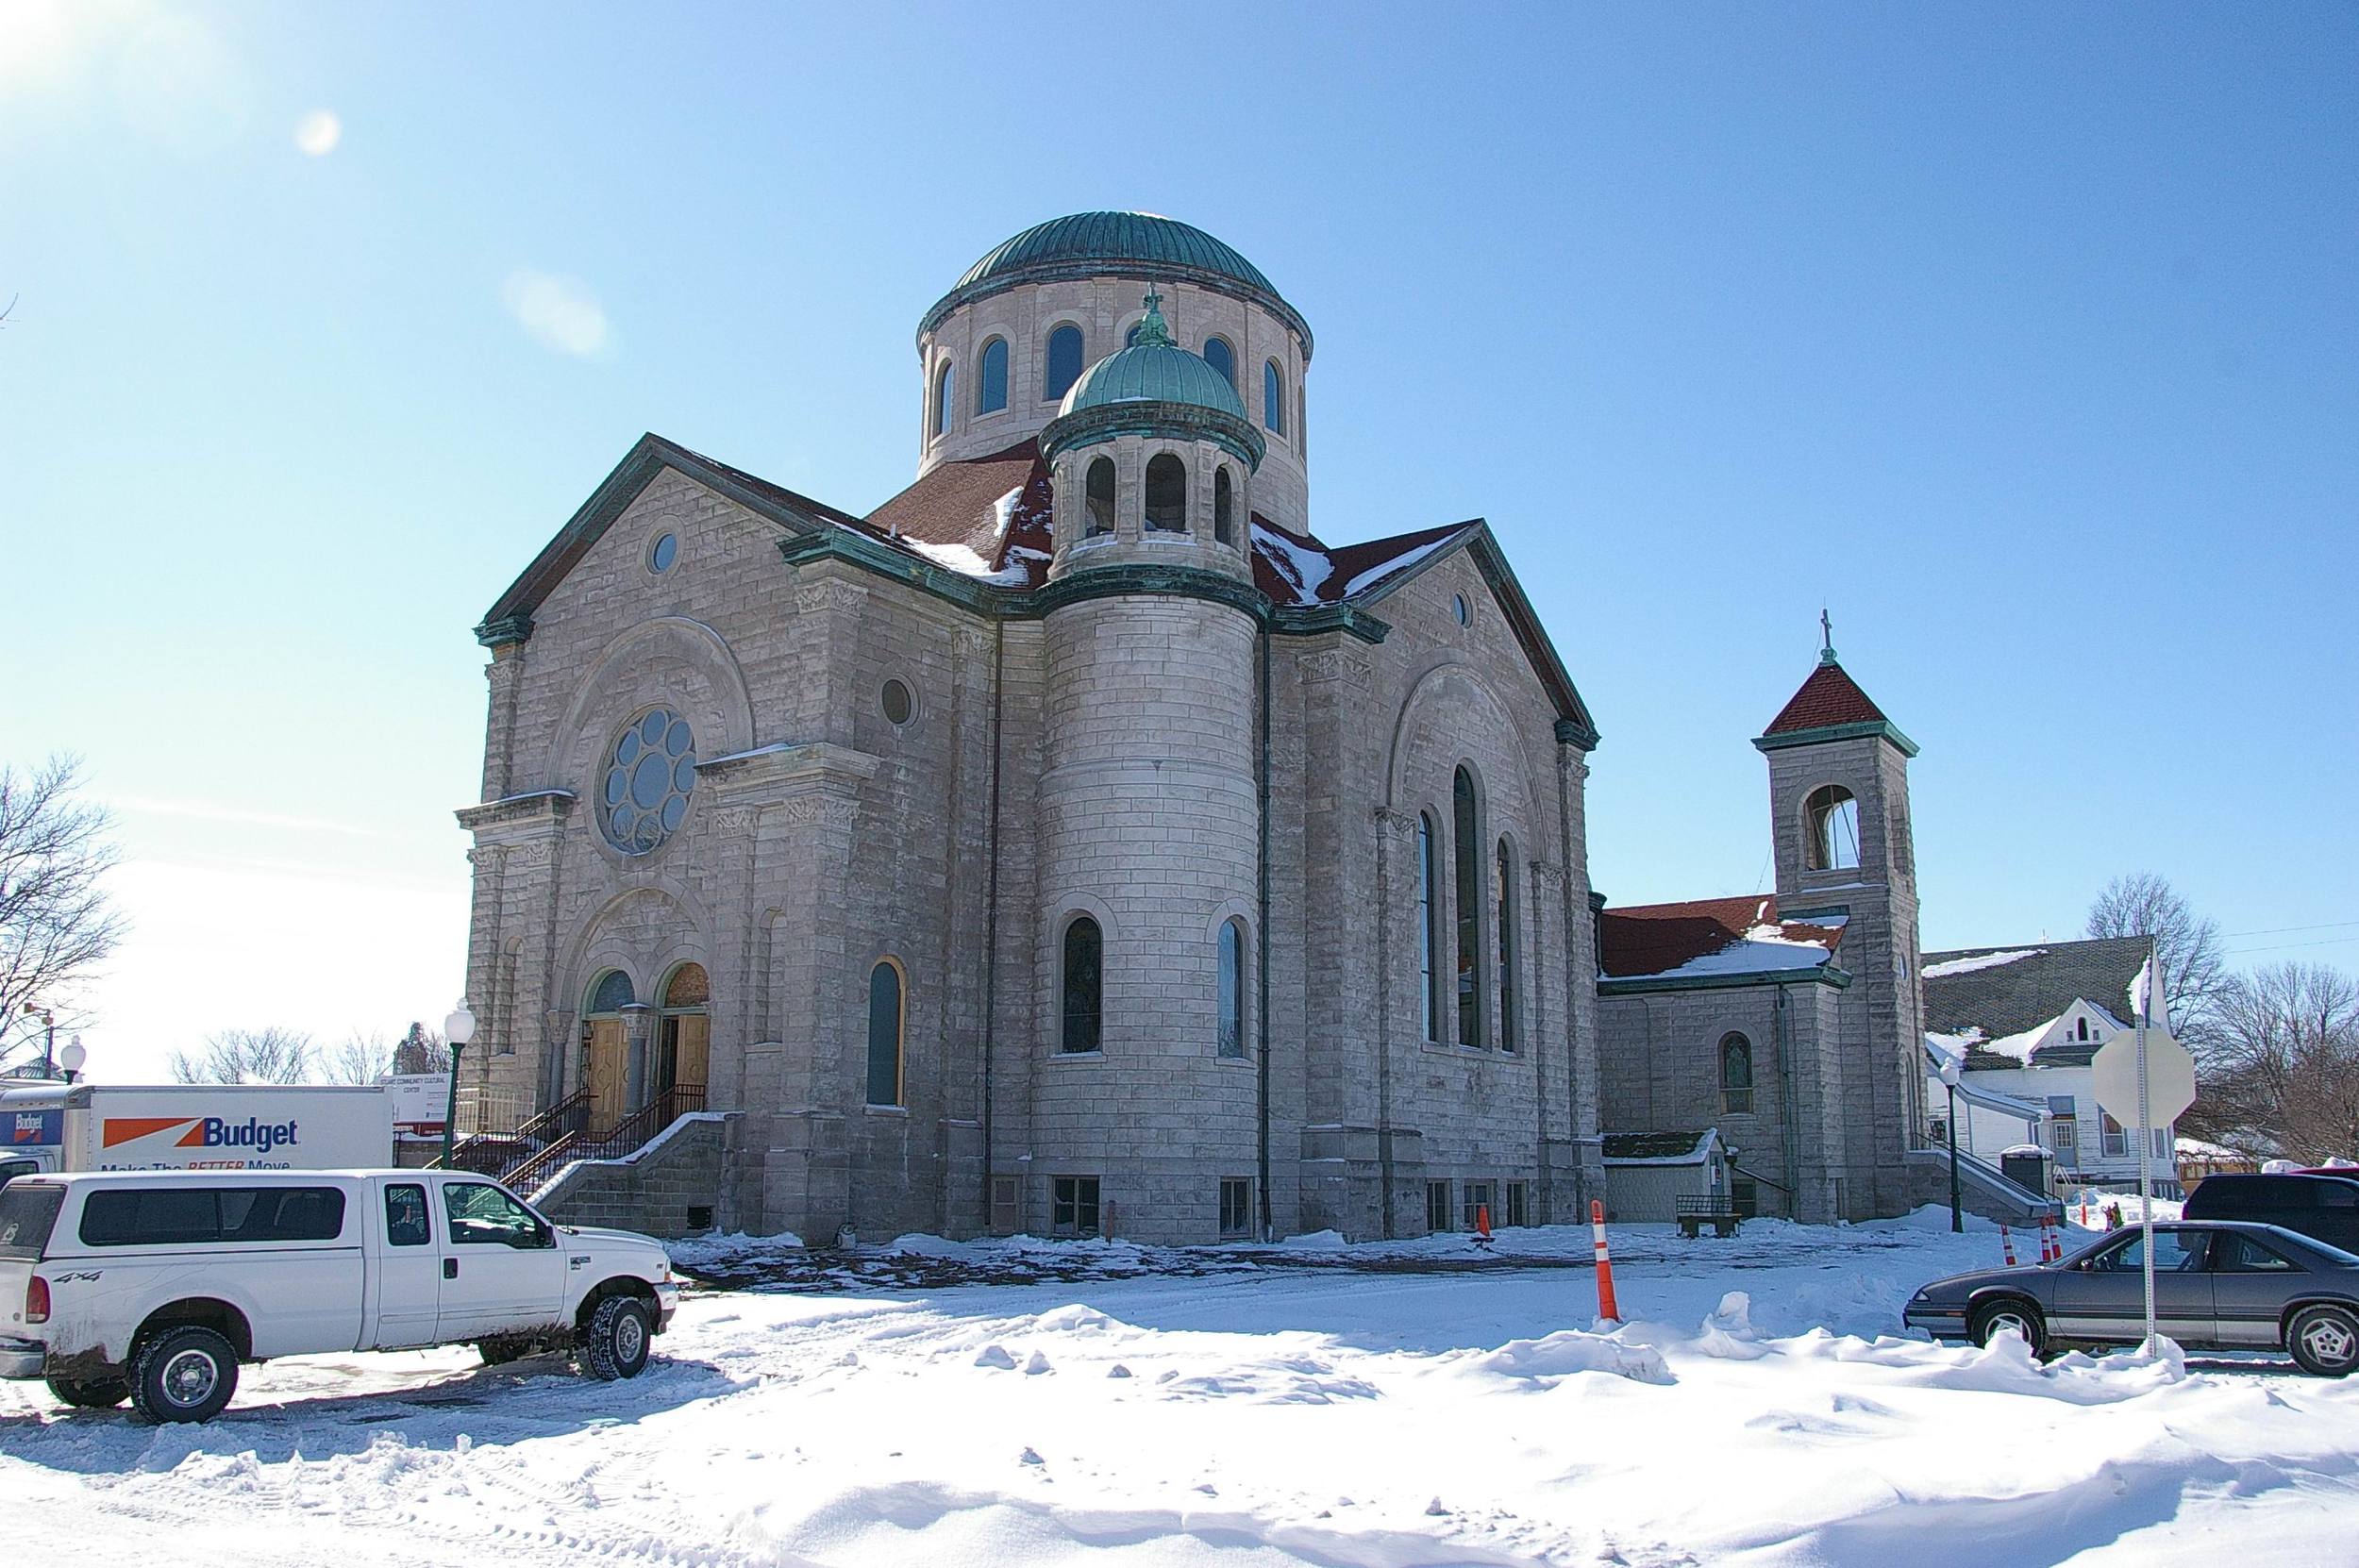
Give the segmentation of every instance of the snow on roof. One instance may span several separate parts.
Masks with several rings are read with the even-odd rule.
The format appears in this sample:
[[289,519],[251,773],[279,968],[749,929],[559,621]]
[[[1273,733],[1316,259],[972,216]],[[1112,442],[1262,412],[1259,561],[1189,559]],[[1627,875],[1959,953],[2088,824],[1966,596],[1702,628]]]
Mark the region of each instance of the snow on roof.
[[1636,1133],[1607,1133],[1602,1136],[1604,1163],[1617,1166],[1647,1166],[1689,1165],[1706,1162],[1719,1136],[1716,1127],[1708,1127],[1700,1131],[1680,1130]]
[[1319,602],[1319,589],[1332,574],[1332,563],[1326,550],[1313,542],[1296,539],[1264,525],[1256,518],[1251,525],[1256,551],[1270,567],[1280,583],[1293,593],[1293,603],[1303,606]]
[[1665,979],[1810,970],[1830,963],[1849,917],[1832,914],[1793,921],[1780,919],[1774,895],[1606,909],[1601,916],[1601,943],[1605,976],[1614,979]]
[[1404,572],[1450,542],[1447,537],[1421,544],[1356,575],[1344,586],[1342,597],[1348,599],[1377,586],[1394,575]]
[[2045,949],[2025,949],[1988,953],[1927,964],[1922,971],[1923,977],[1930,979],[1942,978],[1974,972],[2017,961],[2042,954]]
[[1029,580],[1029,570],[1024,558],[1034,552],[1010,551],[1011,559],[1005,566],[995,569],[975,548],[963,543],[935,543],[906,537],[895,542],[939,565],[984,582],[1005,587],[1024,587]]

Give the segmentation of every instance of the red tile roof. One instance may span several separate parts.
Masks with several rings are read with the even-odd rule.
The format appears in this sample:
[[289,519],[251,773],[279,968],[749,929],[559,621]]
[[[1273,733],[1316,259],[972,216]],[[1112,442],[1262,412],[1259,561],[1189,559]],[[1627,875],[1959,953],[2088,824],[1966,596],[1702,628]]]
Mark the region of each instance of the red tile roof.
[[1764,735],[1775,735],[1851,724],[1885,722],[1886,716],[1836,662],[1820,662],[1768,726]]
[[[995,573],[1010,565],[1011,553],[1026,577],[1014,586],[1032,588],[1045,581],[1049,549],[1050,478],[1035,441],[1029,440],[982,458],[941,463],[871,512],[862,526],[895,542],[965,547]],[[997,504],[1012,492],[1020,492],[1002,534]]]
[[1610,907],[1599,913],[1600,965],[1607,979],[1660,976],[1738,944],[1765,926],[1774,927],[1778,941],[1823,946],[1830,961],[1842,935],[1842,926],[1780,921],[1775,894],[1757,894],[1643,906]]

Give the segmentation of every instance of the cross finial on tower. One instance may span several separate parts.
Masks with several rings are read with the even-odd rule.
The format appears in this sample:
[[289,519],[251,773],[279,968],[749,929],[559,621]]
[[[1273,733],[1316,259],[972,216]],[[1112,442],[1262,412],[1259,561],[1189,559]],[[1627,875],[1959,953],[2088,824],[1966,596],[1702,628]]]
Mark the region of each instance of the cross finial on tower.
[[1144,298],[1146,312],[1134,330],[1129,346],[1177,346],[1160,311],[1163,295],[1151,288]]
[[1822,606],[1821,621],[1822,634],[1822,647],[1819,660],[1823,664],[1833,664],[1838,660],[1832,643],[1831,615],[1826,608]]

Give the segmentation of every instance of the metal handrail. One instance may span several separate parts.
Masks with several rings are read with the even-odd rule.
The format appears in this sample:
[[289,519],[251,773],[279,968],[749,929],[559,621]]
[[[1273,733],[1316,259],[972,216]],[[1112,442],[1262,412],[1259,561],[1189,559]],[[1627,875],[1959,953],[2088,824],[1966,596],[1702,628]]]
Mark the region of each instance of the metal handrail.
[[509,1173],[504,1179],[510,1187],[528,1192],[561,1165],[579,1159],[613,1159],[638,1150],[681,1116],[704,1109],[706,1085],[677,1083],[604,1132],[592,1137],[585,1126],[547,1144]]
[[[469,1149],[481,1145],[534,1144],[520,1157],[503,1159],[500,1169],[487,1173],[498,1177],[511,1171],[540,1147],[585,1129],[591,1108],[591,1093],[583,1088],[525,1121],[511,1131],[477,1132],[460,1141],[451,1152],[449,1169],[472,1169],[465,1158]],[[443,1159],[437,1156],[428,1168],[444,1168]]]

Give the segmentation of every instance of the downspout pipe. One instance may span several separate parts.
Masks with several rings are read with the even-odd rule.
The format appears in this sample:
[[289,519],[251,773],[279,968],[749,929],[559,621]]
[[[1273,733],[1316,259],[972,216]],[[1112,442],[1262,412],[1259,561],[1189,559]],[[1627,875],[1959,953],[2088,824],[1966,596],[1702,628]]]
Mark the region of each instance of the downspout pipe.
[[986,838],[988,858],[984,944],[983,1020],[981,1037],[981,1212],[986,1234],[992,1229],[992,1203],[995,1170],[995,1062],[997,959],[996,937],[999,904],[1000,809],[1004,736],[1004,689],[1005,621],[995,621],[992,687],[991,766],[989,774]]
[[1270,918],[1270,810],[1272,759],[1271,636],[1265,624],[1258,639],[1260,734],[1257,774],[1258,823],[1257,869],[1257,1127],[1258,1180],[1261,1235],[1264,1243],[1272,1239],[1274,1228],[1271,1191],[1271,1077],[1269,1005]]

